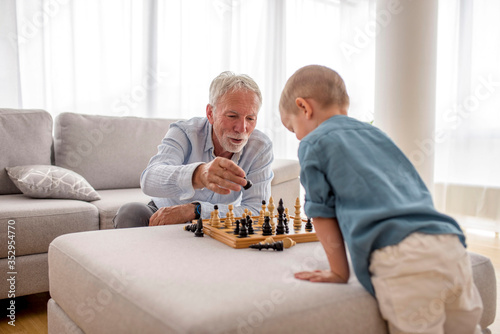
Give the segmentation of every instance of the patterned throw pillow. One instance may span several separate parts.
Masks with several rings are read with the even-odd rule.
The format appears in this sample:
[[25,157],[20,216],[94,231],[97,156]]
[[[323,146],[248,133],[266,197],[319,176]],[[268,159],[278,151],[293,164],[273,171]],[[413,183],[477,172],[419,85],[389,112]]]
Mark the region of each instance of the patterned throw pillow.
[[47,198],[70,199],[89,201],[99,200],[100,196],[90,184],[80,175],[70,170],[56,166],[48,165],[24,165],[26,166],[6,167],[6,171],[13,182],[26,196],[37,198]]

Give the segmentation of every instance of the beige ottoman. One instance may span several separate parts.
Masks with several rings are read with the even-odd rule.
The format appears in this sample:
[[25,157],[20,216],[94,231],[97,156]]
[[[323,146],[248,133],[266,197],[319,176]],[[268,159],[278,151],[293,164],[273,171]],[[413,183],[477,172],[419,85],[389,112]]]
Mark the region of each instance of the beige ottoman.
[[[61,236],[52,242],[49,251],[49,271],[51,299],[48,306],[49,333],[299,333],[387,333],[386,324],[381,318],[375,301],[353,277],[347,285],[312,283],[293,279],[293,271],[329,267],[321,245],[317,242],[299,244],[282,252],[247,249],[234,249],[209,237],[197,238],[178,225],[168,226],[86,232]],[[494,321],[496,293],[494,272],[490,261],[484,257],[472,254],[474,274],[485,305],[482,323],[484,329]]]

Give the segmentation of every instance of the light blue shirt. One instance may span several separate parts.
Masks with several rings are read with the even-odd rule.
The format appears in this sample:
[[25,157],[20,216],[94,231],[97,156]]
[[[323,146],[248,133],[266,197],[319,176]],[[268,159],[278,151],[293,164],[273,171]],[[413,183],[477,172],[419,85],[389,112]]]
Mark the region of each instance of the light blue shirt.
[[383,132],[367,123],[361,122],[349,117],[340,115],[331,118],[321,124],[312,132],[302,139],[299,148],[299,157],[301,168],[300,179],[306,191],[304,211],[308,217],[337,218],[342,234],[350,252],[353,268],[360,283],[374,296],[374,292],[369,273],[370,257],[373,250],[397,244],[410,234],[416,232],[431,234],[457,234],[465,247],[465,238],[457,222],[450,217],[437,212],[434,208],[431,195],[413,166],[407,158]]
[[238,153],[233,154],[232,160],[245,171],[247,179],[254,183],[250,189],[237,192],[232,191],[227,195],[221,195],[206,189],[194,189],[192,183],[192,176],[194,171],[200,164],[209,162],[215,159],[212,137],[212,126],[205,117],[199,117],[173,123],[158,148],[158,153],[150,159],[148,166],[141,175],[141,188],[146,195],[152,196],[157,208],[195,202],[200,202],[202,209],[202,218],[210,218],[210,214],[214,209],[214,204],[218,205],[220,215],[225,217],[229,204],[234,204],[234,216],[241,216],[246,208],[258,215],[262,201],[270,198],[273,173],[271,166],[273,159],[272,141],[263,133],[255,128],[243,149]]

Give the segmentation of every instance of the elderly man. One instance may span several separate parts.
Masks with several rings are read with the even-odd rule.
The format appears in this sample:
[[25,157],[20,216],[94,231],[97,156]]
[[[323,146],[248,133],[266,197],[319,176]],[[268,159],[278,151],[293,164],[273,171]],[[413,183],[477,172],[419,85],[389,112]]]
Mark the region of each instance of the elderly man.
[[[273,177],[271,166],[273,159],[272,143],[265,134],[255,129],[258,113],[262,103],[262,96],[258,86],[249,76],[223,72],[212,81],[209,93],[209,103],[206,108],[206,117],[199,117],[184,121],[179,121],[171,125],[169,130],[159,146],[157,155],[153,156],[141,176],[141,186],[144,193],[152,197],[152,201],[147,205],[140,203],[129,203],[119,209],[114,219],[115,228],[164,225],[183,223],[201,217],[208,218],[216,203],[222,216],[227,212],[229,203],[234,205],[234,215],[241,216],[246,207],[255,214],[260,210],[262,200],[270,197],[271,181]],[[248,180],[253,186],[245,190]]]

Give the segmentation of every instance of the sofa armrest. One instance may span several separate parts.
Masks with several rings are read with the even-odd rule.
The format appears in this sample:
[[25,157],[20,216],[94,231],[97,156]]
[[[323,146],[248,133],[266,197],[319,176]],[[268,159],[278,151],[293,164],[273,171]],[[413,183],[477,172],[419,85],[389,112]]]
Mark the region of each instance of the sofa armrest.
[[280,198],[283,199],[284,206],[288,209],[291,214],[295,211],[294,206],[297,198],[300,198],[300,182],[299,178],[300,170],[300,166],[298,160],[282,159],[275,159],[272,165],[272,168],[274,173],[274,177],[271,184],[271,194],[276,204],[276,206]]

